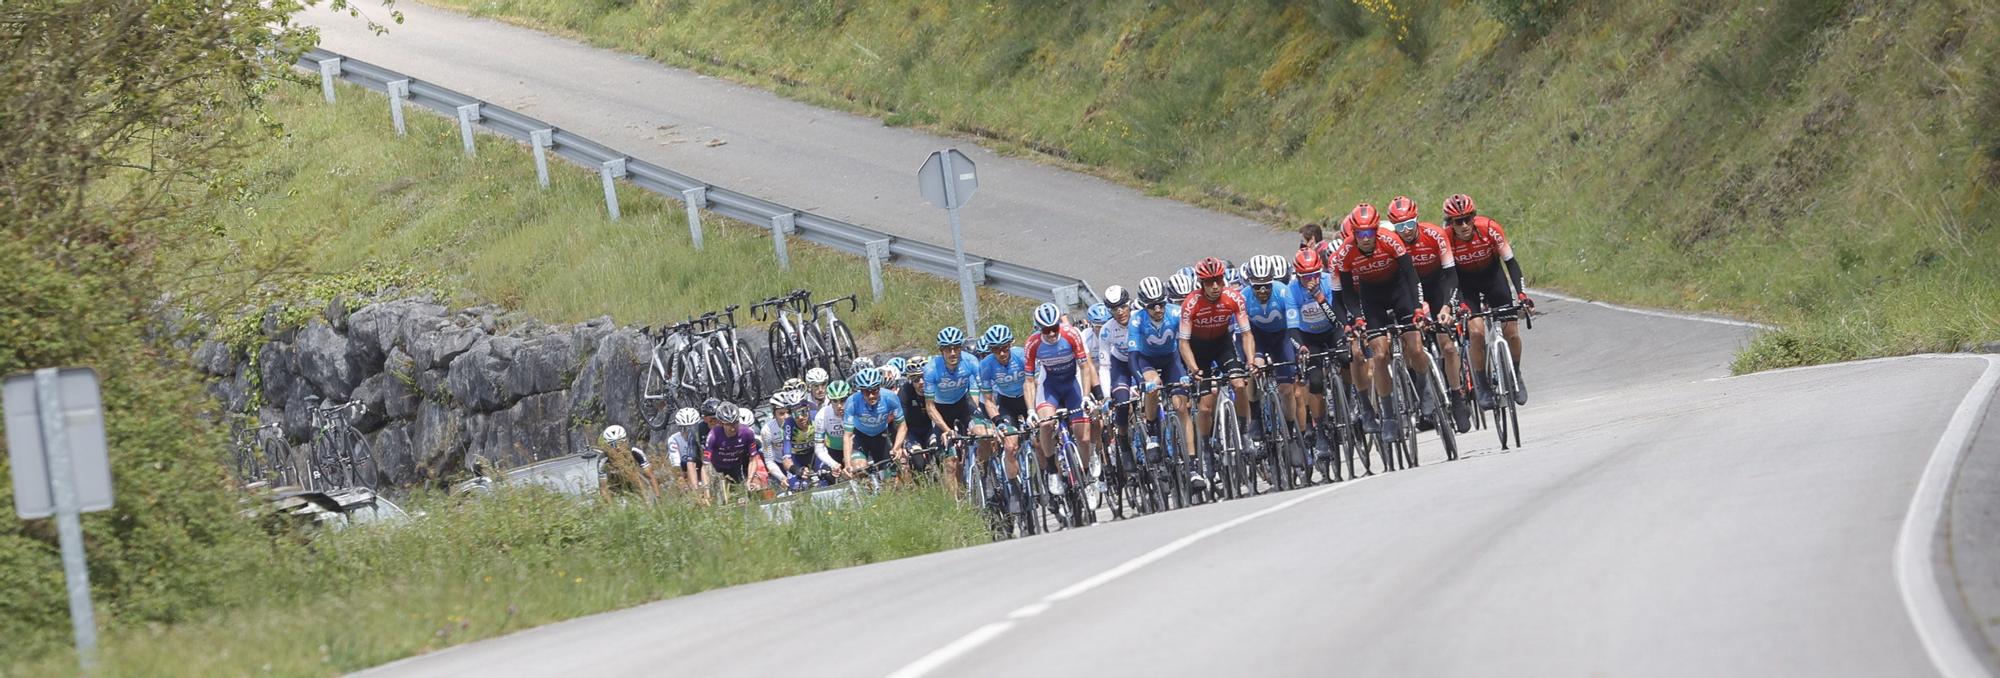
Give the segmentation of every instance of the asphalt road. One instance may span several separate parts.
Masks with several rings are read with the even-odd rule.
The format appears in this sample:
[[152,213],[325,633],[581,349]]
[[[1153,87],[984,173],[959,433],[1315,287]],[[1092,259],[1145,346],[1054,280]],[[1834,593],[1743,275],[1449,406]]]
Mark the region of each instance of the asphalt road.
[[[1989,362],[1977,357],[1910,358],[1727,378],[1727,362],[1751,329],[1549,300],[1526,346],[1532,400],[1522,413],[1526,447],[1502,454],[1489,433],[1468,434],[1466,459],[1444,464],[1429,433],[1423,467],[1348,483],[1202,507],[1027,539],[726,589],[555,624],[384,666],[378,675],[777,675],[1414,675],[1936,675],[1898,582],[1897,541],[1927,464]],[[937,214],[916,200],[910,176],[927,151],[953,143],[510,27],[406,4],[409,23],[378,39],[336,21],[327,47],[509,105],[704,179],[911,237],[940,239]],[[969,216],[974,252],[1002,253],[1103,284],[1158,272],[1161,260],[1288,250],[1294,239],[1269,227],[1144,196],[1117,185],[1016,160],[980,154],[983,188]],[[1941,563],[1946,575],[1990,577],[1992,553],[1954,551]],[[1997,613],[1991,587],[1959,596],[1960,613],[1982,620]],[[1990,422],[1968,438],[1977,453],[1996,442]]]

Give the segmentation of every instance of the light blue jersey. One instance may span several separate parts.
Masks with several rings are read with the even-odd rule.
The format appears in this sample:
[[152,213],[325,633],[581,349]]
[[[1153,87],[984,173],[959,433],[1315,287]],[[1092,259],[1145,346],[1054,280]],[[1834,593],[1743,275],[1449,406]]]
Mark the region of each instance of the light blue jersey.
[[1008,353],[1010,360],[1006,365],[1000,364],[997,353],[982,359],[978,373],[981,388],[990,390],[1000,396],[1012,398],[1022,398],[1024,381],[1030,374],[1026,361],[1024,348],[1012,347]]
[[1340,303],[1333,290],[1331,277],[1324,273],[1319,273],[1319,293],[1324,295],[1324,304],[1311,292],[1305,289],[1303,279],[1295,280],[1289,285],[1289,292],[1296,305],[1299,322],[1299,329],[1303,332],[1316,335],[1334,331],[1337,319],[1329,315],[1328,310],[1338,308]]
[[955,369],[947,367],[944,356],[940,355],[931,358],[925,368],[923,377],[929,399],[941,405],[950,405],[960,403],[970,391],[975,390],[979,372],[972,361],[961,356]]
[[1281,333],[1289,329],[1299,329],[1299,319],[1298,308],[1292,301],[1288,287],[1272,284],[1269,301],[1259,302],[1254,292],[1245,292],[1244,297],[1245,305],[1252,329],[1262,333]]
[[851,395],[846,406],[847,415],[846,428],[859,434],[874,436],[883,434],[895,422],[902,419],[904,415],[900,401],[896,396],[885,389],[879,394],[876,406],[869,406],[863,393],[857,392]]
[[1163,320],[1154,323],[1150,312],[1142,309],[1131,314],[1131,326],[1128,331],[1127,347],[1129,353],[1153,356],[1177,355],[1179,344],[1180,308],[1175,304],[1167,304]]

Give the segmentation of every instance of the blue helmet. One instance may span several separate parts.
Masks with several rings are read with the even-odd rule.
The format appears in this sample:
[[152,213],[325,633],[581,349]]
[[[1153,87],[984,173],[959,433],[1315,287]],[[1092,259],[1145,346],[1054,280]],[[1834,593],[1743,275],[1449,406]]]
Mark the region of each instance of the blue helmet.
[[1036,308],[1033,314],[1033,318],[1037,328],[1046,328],[1059,326],[1063,314],[1060,308],[1052,303],[1043,303]]
[[1014,338],[1011,328],[1003,324],[996,324],[989,327],[984,333],[983,340],[989,348],[995,346],[1012,342]]
[[937,335],[937,343],[939,347],[954,346],[963,346],[967,338],[964,331],[955,326],[949,326],[940,330]]
[[1097,325],[1101,325],[1110,321],[1112,316],[1110,309],[1104,304],[1093,304],[1087,311],[1087,321],[1092,324]]
[[1195,271],[1193,266],[1183,266],[1177,273],[1181,275],[1184,275],[1191,279],[1195,278]]
[[[891,357],[887,359],[877,368],[879,372],[883,368],[893,368],[898,374],[907,368],[907,362],[905,358],[899,356],[897,357]],[[883,375],[885,379],[888,375]]]
[[882,383],[882,375],[878,368],[871,367],[862,370],[855,375],[851,381],[854,388],[860,390],[875,389],[880,387]]

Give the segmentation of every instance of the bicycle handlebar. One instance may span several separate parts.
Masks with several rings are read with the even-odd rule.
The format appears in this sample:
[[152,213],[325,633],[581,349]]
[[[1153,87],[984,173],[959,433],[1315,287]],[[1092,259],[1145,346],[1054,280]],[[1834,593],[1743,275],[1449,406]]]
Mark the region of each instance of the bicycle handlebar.
[[855,294],[850,294],[843,297],[837,298],[822,302],[812,304],[813,310],[834,306],[843,301],[848,302],[851,312],[858,310],[858,302]]

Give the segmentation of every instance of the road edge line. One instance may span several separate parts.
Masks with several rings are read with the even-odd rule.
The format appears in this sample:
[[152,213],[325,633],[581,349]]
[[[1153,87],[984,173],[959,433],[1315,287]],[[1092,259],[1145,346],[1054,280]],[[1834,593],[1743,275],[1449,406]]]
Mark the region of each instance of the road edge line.
[[1985,361],[1986,367],[1963,398],[1930,455],[1900,529],[1893,557],[1894,570],[1905,609],[1929,658],[1940,674],[1949,678],[1984,678],[1991,676],[1983,660],[1972,648],[1947,604],[1936,570],[1934,540],[1945,517],[1944,508],[1961,461],[1971,446],[1971,439],[2000,379],[2000,358],[1992,355],[1972,355]]
[[1766,324],[1730,318],[1698,314],[1683,313],[1626,306],[1572,296],[1541,288],[1528,288],[1527,293],[1558,300],[1586,304],[1641,315],[1679,320],[1704,322],[1755,329],[1762,331],[1775,331],[1776,327]]

